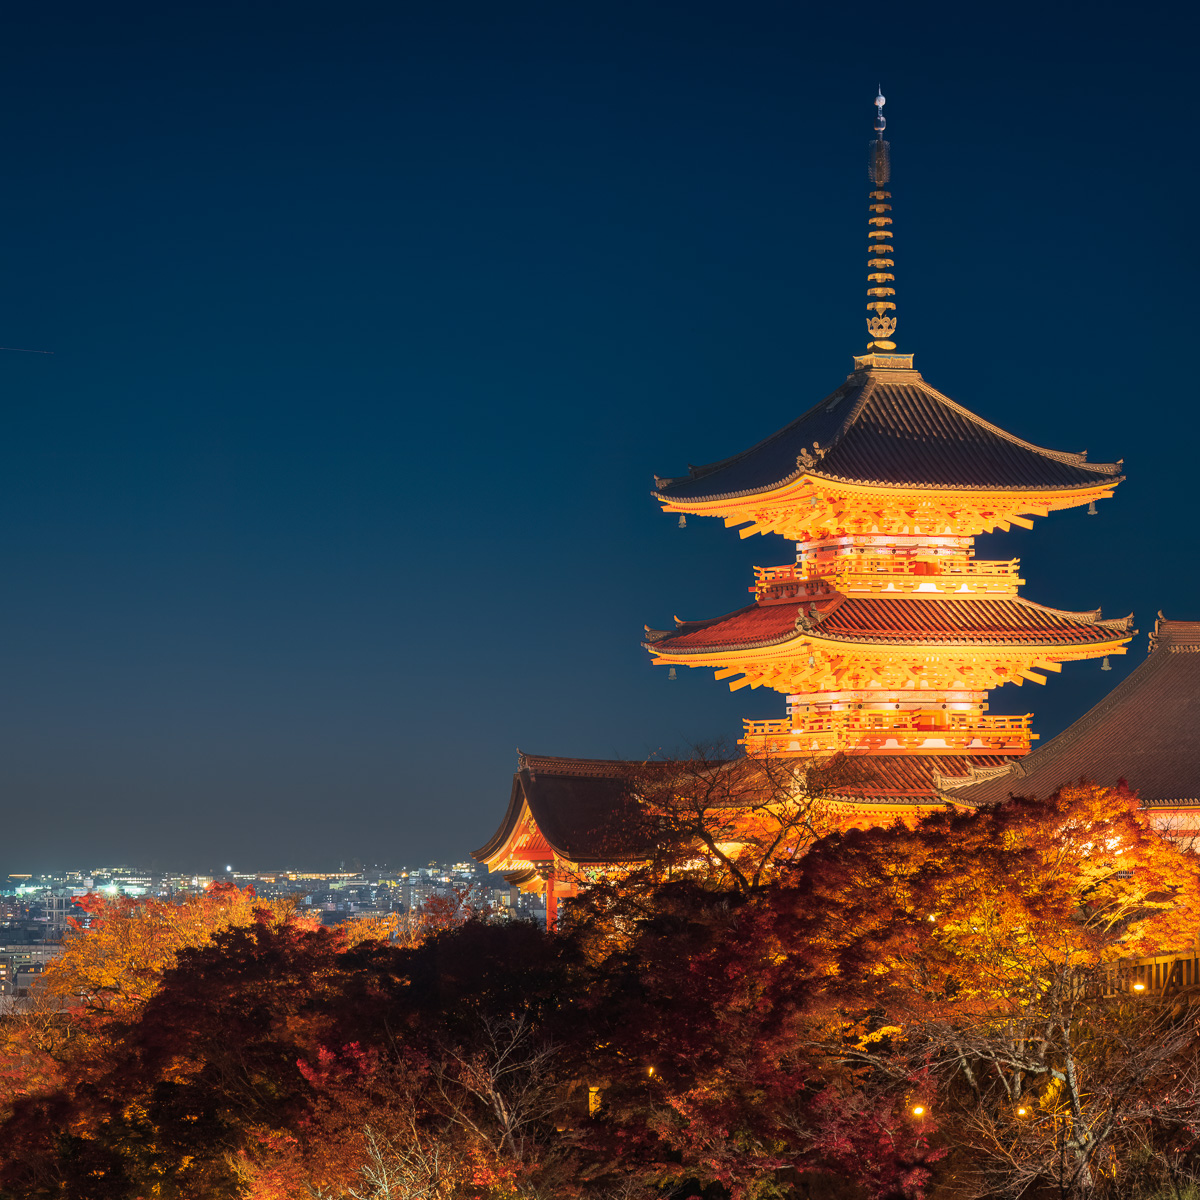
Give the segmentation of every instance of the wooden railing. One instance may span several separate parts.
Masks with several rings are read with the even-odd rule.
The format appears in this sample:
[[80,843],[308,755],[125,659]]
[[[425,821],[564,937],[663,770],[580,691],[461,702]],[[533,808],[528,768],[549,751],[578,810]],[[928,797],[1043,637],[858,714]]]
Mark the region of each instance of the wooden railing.
[[[837,556],[774,567],[755,567],[756,583],[750,590],[760,595],[790,596],[801,592],[805,585],[821,579],[829,580],[842,592],[896,591],[949,595],[959,594],[978,595],[1012,594],[1025,581],[1019,577],[1019,560],[975,560],[963,556],[945,557],[929,556],[909,557],[853,554]],[[966,584],[967,592],[959,592]]]
[[1200,949],[1193,947],[1184,951],[1161,954],[1141,959],[1126,959],[1108,965],[1089,975],[1084,991],[1092,996],[1153,995],[1176,990],[1200,986]]
[[985,716],[975,712],[950,712],[939,709],[916,709],[892,712],[851,710],[820,713],[798,713],[795,717],[778,720],[744,720],[744,735],[740,742],[751,753],[787,753],[791,742],[800,743],[793,752],[824,752],[850,748],[879,749],[893,741],[902,749],[917,749],[932,740],[946,743],[934,748],[957,751],[981,741],[989,752],[1024,752],[1037,735],[1031,733],[1031,714],[1019,715]]

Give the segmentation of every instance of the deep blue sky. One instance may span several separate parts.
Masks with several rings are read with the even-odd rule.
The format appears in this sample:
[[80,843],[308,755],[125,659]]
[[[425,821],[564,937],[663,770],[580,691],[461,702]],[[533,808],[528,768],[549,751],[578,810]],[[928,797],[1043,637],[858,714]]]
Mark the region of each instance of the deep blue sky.
[[1036,710],[1044,737],[1066,725],[1142,659],[1155,610],[1197,619],[1196,456],[1194,21],[1183,6],[1078,7],[763,3],[243,3],[27,6],[6,11],[0,69],[0,345],[53,350],[53,356],[0,352],[3,585],[0,589],[0,872],[131,860],[192,869],[458,857],[487,839],[503,812],[516,751],[629,757],[738,731],[741,716],[783,715],[781,696],[731,694],[699,670],[670,685],[638,646],[642,624],[716,615],[744,604],[751,564],[789,561],[790,546],[694,519],[683,532],[649,499],[650,480],[757,442],[837,386],[863,345],[865,158],[876,82],[884,84],[893,154],[901,345],[931,382],[988,419],[1044,445],[1126,460],[1129,478],[1098,518],[1066,513],[980,548],[1023,557],[1029,598],[1056,606],[1136,613],[1140,634],[1112,673],[1070,665],[1045,688],[994,694],[995,711]]

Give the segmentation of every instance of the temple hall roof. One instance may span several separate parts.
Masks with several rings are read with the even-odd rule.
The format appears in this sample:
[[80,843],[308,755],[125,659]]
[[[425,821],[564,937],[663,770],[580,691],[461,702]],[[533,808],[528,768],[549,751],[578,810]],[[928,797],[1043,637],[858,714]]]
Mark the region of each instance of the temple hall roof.
[[1152,653],[1121,684],[1070,727],[1029,755],[990,771],[979,772],[968,786],[943,785],[946,797],[957,803],[979,804],[999,802],[1011,795],[1050,796],[1059,786],[1086,778],[1107,787],[1124,779],[1147,806],[1200,805],[1200,622],[1170,621],[1160,618],[1150,640]]
[[773,646],[810,635],[822,639],[874,644],[1004,646],[1078,645],[1112,640],[1129,632],[1131,618],[1100,620],[1100,612],[1069,612],[1048,608],[1017,597],[963,599],[859,597],[836,596],[833,600],[754,604],[713,620],[680,623],[675,631],[647,631],[646,647],[656,653],[676,655],[703,654]]
[[[632,861],[646,856],[650,848],[638,842],[634,789],[650,772],[676,772],[681,764],[670,761],[589,760],[520,754],[506,816],[490,841],[471,856],[485,862],[504,846],[517,827],[525,803],[545,842],[560,858],[579,864]],[[949,781],[971,777],[973,772],[993,770],[1008,761],[1005,757],[985,754],[913,755],[871,755],[854,755],[849,781],[833,788],[829,799],[849,803],[860,801],[874,805],[913,806],[939,803],[939,788]],[[724,764],[734,769],[754,768],[755,759],[743,758]]]
[[998,769],[1011,760],[1008,756],[980,754],[923,755],[919,754],[866,754],[853,756],[855,765],[860,768],[861,776],[858,782],[835,790],[847,799],[859,798],[875,803],[895,803],[899,804],[934,803],[939,797],[939,789],[946,781],[972,777],[974,772]]
[[488,843],[471,855],[480,862],[489,858],[507,841],[516,826],[524,803],[549,847],[561,857],[577,863],[624,861],[638,857],[645,848],[633,843],[630,836],[635,805],[633,797],[636,780],[646,772],[664,768],[664,764],[619,760],[592,760],[519,754],[519,769],[514,775],[508,810],[500,826]]
[[663,501],[712,501],[766,492],[806,475],[840,482],[914,488],[1033,491],[1082,489],[1114,485],[1120,480],[1120,464],[1088,464],[1085,454],[1048,450],[1022,440],[980,418],[928,385],[916,370],[874,369],[853,373],[843,385],[795,421],[749,450],[718,463],[692,468],[686,477],[656,480],[656,496]]

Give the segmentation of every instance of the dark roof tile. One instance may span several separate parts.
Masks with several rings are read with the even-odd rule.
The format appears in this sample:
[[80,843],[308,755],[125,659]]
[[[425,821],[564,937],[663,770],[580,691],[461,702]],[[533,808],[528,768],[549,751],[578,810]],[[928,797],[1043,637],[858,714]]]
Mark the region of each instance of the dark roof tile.
[[[853,375],[846,384],[795,421],[746,452],[707,467],[693,468],[689,477],[659,481],[656,494],[662,499],[704,501],[765,492],[807,473],[831,480],[923,488],[1018,490],[1077,489],[1118,482],[1119,465],[1087,463],[1082,455],[1048,450],[1016,438],[965,409],[926,384],[916,371]],[[797,463],[803,455],[816,455],[817,461],[808,468]]]
[[1098,704],[1059,735],[1002,771],[991,772],[978,783],[945,792],[953,801],[974,804],[999,802],[1012,794],[1046,797],[1063,785],[1085,778],[1109,787],[1124,779],[1148,806],[1185,802],[1200,804],[1200,628],[1200,622],[1160,621],[1151,640],[1152,654]]

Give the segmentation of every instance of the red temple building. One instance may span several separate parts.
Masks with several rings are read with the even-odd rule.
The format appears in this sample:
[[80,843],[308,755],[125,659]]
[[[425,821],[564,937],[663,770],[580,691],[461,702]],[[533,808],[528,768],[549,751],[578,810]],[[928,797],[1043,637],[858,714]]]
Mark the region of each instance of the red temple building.
[[[829,802],[843,824],[872,824],[916,816],[948,802],[967,803],[981,786],[993,800],[1031,749],[1030,716],[989,716],[987,698],[995,687],[1043,684],[1068,663],[1125,653],[1133,618],[1102,619],[1100,612],[1051,609],[1022,596],[1018,560],[985,561],[974,557],[974,538],[981,533],[1031,526],[1036,518],[1107,499],[1123,478],[1120,463],[1091,463],[1085,454],[1041,448],[978,417],[924,380],[910,354],[897,350],[896,256],[881,94],[870,153],[867,216],[867,344],[843,382],[784,428],[748,450],[675,478],[655,478],[654,496],[666,513],[719,518],[742,537],[777,535],[791,543],[786,562],[755,568],[751,603],[724,615],[646,631],[644,644],[657,665],[709,669],[732,689],[767,687],[784,697],[779,719],[743,722],[746,754],[826,759],[840,752],[862,762],[857,782]],[[505,823],[475,857],[533,889],[569,895],[571,868],[634,857],[636,847],[616,848],[602,836],[604,807],[629,803],[629,764],[522,757]]]

